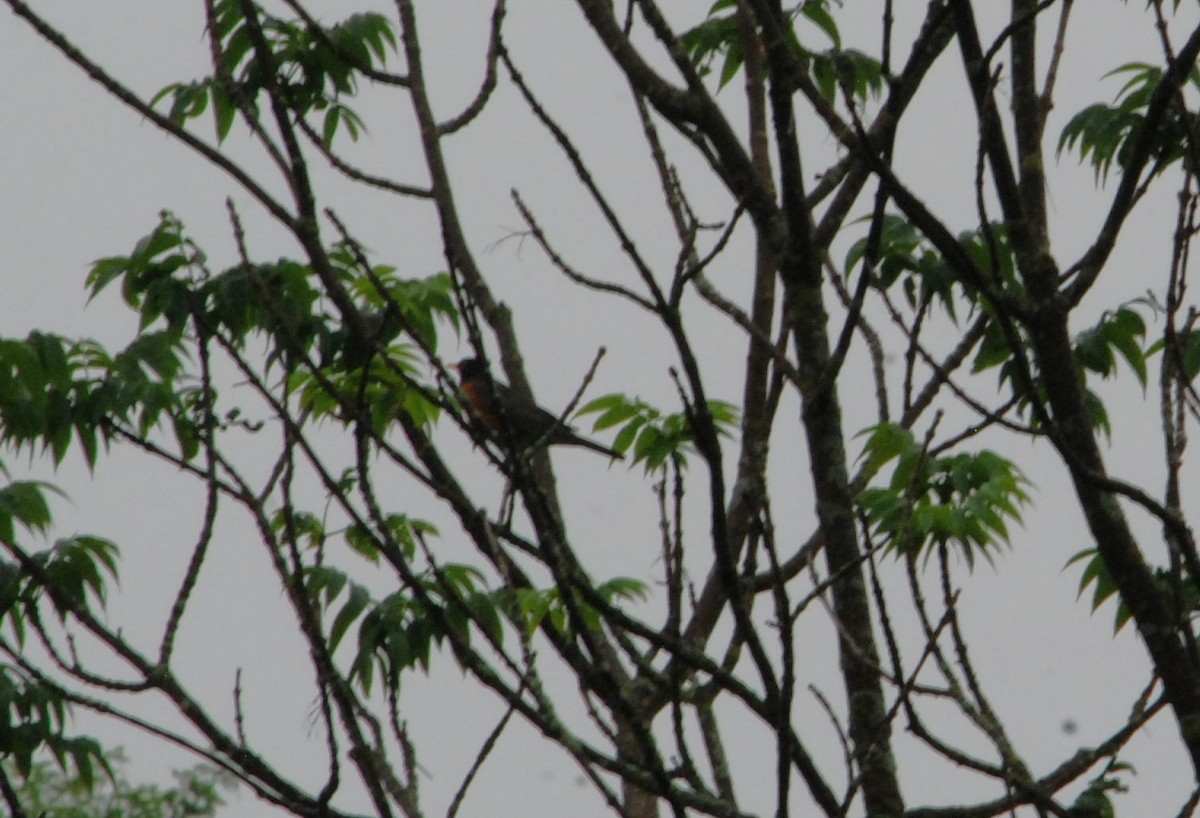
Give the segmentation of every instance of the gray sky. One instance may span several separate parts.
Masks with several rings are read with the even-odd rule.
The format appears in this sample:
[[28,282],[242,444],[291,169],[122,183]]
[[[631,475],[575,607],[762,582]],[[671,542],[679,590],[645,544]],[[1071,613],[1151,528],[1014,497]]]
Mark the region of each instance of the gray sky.
[[[0,334],[19,337],[35,327],[122,344],[136,328],[113,291],[85,309],[83,277],[90,260],[127,252],[166,208],[178,213],[218,266],[234,260],[224,200],[233,195],[247,223],[251,253],[265,259],[298,252],[232,183],[103,93],[13,17],[0,21],[0,100],[6,113],[0,128],[0,262],[9,289],[0,304]],[[561,247],[589,273],[629,282],[627,266],[562,161],[510,89],[501,88],[477,130],[450,145],[467,229],[497,288],[519,317],[531,374],[546,405],[561,406],[601,344],[610,351],[593,388],[596,394],[620,390],[668,405],[674,400],[663,370],[673,362],[652,320],[611,302],[597,318],[597,302],[556,275],[530,242],[500,241],[521,225],[508,193],[517,187]],[[1065,491],[1063,468],[1044,451],[996,438],[1037,484],[1038,494],[1011,552],[957,580],[966,586],[961,614],[977,636],[975,657],[996,706],[1038,774],[1113,728],[1147,677],[1145,654],[1130,632],[1111,636],[1111,605],[1094,616],[1074,595],[1078,569],[1061,570],[1069,555],[1091,544]],[[229,719],[235,668],[241,667],[249,735],[302,780],[322,780],[323,749],[303,646],[291,633],[287,604],[263,582],[268,564],[244,522],[234,514],[215,543],[210,570],[182,637],[179,670],[217,714]],[[570,3],[515,2],[506,24],[509,48],[546,103],[570,130],[652,259],[668,267],[674,260],[658,192],[637,136],[624,87]],[[167,608],[195,535],[201,496],[171,469],[119,449],[102,459],[93,480],[74,462],[52,476],[72,497],[57,505],[58,533],[95,532],[123,545],[123,593],[111,602],[111,620],[150,640]],[[138,0],[99,5],[55,0],[37,6],[87,53],[146,97],[171,80],[189,80],[207,71],[200,5]],[[595,575],[657,578],[656,552],[641,539],[653,519],[648,480],[576,452],[557,455],[568,506],[596,524],[580,528],[581,549]],[[917,191],[956,228],[969,227],[974,150],[965,90],[951,57],[913,112],[932,126],[899,142],[898,161]],[[429,813],[441,812],[491,723],[476,714],[502,712],[447,663],[407,685],[408,717],[419,742]],[[551,815],[570,802],[578,815],[602,813],[600,804],[569,763],[520,725],[504,738],[498,758],[487,765],[463,814]],[[1154,41],[1140,4],[1098,0],[1081,8],[1048,134],[1054,140],[1066,118],[1089,102],[1112,99],[1121,82],[1099,78],[1134,47],[1153,60]],[[443,268],[435,225],[426,208],[325,180],[332,204],[379,260],[421,277]],[[447,115],[469,100],[479,79],[489,11],[486,2],[441,0],[419,7],[437,111]],[[1191,785],[1173,722],[1162,718],[1130,747],[1134,792],[1116,801],[1123,815],[1163,815],[1177,809]],[[1114,433],[1110,454],[1116,473],[1157,491],[1162,482],[1156,404],[1124,379],[1112,392]],[[1105,287],[1087,304],[1094,314],[1165,280],[1164,240],[1174,205],[1168,196],[1135,216],[1126,236],[1146,236],[1146,246],[1123,242]],[[1065,267],[1082,250],[1112,194],[1095,187],[1090,170],[1065,157],[1054,172],[1055,242]],[[413,154],[402,101],[376,91],[365,104],[370,137],[349,151],[357,163],[400,175]],[[692,312],[717,395],[735,401],[743,341],[724,320],[698,306]],[[734,759],[747,809],[765,810],[772,794],[769,744],[752,727]],[[830,627],[820,618],[798,638],[806,679],[840,702]],[[981,790],[964,776],[907,778],[909,804],[979,799]],[[806,513],[777,521],[788,538],[808,536],[808,489],[776,459],[775,502]],[[129,746],[134,778],[159,776],[189,762],[117,731],[111,741]],[[838,768],[841,753],[816,708],[807,702],[813,744]],[[683,160],[695,198],[722,219],[728,204]],[[842,392],[850,417],[870,423],[871,396]],[[374,4],[321,2],[311,7],[328,20]],[[874,22],[880,2],[839,14],[849,42],[855,16]],[[243,792],[226,815],[272,815]],[[48,474],[44,466],[9,457],[14,477]],[[495,503],[501,486],[493,473],[479,477],[483,501]],[[835,146],[819,131],[809,140],[815,156],[830,156]],[[1147,544],[1160,539],[1152,521],[1134,516]],[[717,267],[713,279],[732,286],[740,270]],[[246,142],[235,136],[229,150],[249,158]],[[460,458],[478,457],[447,433]],[[271,443],[247,439],[248,451]]]

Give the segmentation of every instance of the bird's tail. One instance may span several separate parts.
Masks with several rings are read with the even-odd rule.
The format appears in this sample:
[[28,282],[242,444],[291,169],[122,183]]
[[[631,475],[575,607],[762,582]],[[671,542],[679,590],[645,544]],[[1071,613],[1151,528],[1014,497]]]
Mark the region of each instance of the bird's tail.
[[583,447],[607,456],[614,460],[624,460],[624,455],[616,450],[605,446],[601,444],[574,434],[561,442],[571,445]]

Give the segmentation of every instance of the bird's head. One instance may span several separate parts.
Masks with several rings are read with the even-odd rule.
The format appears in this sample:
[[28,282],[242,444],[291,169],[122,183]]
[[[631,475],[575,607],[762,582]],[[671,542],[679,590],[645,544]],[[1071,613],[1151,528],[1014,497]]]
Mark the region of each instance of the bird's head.
[[482,359],[475,357],[470,357],[457,362],[454,367],[458,373],[461,380],[465,381],[487,376],[487,368],[485,363]]

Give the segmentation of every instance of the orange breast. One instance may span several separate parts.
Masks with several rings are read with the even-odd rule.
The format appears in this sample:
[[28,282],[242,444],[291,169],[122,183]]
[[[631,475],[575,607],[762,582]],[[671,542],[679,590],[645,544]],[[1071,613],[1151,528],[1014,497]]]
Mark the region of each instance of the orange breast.
[[494,431],[499,431],[501,424],[501,419],[497,411],[492,398],[488,393],[487,386],[477,380],[468,380],[461,383],[460,387],[463,394],[466,398],[470,409],[487,427]]

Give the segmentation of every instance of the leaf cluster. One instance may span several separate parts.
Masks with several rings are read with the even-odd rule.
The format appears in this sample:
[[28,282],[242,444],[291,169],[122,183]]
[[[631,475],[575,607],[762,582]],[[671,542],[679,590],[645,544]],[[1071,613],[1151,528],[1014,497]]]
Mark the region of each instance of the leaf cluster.
[[48,752],[62,771],[72,770],[83,787],[91,788],[95,782],[97,770],[111,774],[100,745],[91,737],[73,737],[66,735],[67,703],[57,690],[27,675],[13,665],[0,665],[0,760],[12,764],[23,777],[31,775],[36,755]]
[[[1076,553],[1069,559],[1064,567],[1082,563],[1084,568],[1079,581],[1077,596],[1081,597],[1091,587],[1091,607],[1094,612],[1110,599],[1117,599],[1113,625],[1114,633],[1118,632],[1132,619],[1132,612],[1118,594],[1118,586],[1096,548],[1087,548]],[[1177,574],[1169,569],[1160,567],[1154,570],[1153,579],[1164,602],[1182,618],[1191,618],[1200,612],[1200,588],[1193,577],[1187,576],[1181,581]]]
[[173,773],[175,784],[167,787],[151,784],[133,784],[120,772],[126,760],[120,749],[106,753],[109,775],[99,780],[88,779],[43,760],[34,761],[15,788],[18,800],[28,815],[44,818],[204,818],[214,815],[223,802],[222,791],[234,787],[234,778],[228,773],[208,765],[200,765]]
[[[1144,389],[1148,379],[1147,358],[1149,352],[1145,344],[1147,329],[1144,319],[1129,303],[1114,310],[1105,311],[1094,325],[1076,333],[1072,347],[1076,363],[1085,381],[1085,397],[1094,427],[1109,436],[1111,427],[1104,402],[1086,382],[1089,375],[1097,375],[1106,380],[1116,374],[1118,361],[1123,360]],[[1030,412],[1032,400],[1045,404],[1044,388],[1040,381],[1033,396],[1022,385],[1021,368],[1013,355],[1011,343],[998,323],[988,325],[975,357],[972,370],[977,373],[997,366],[1001,384],[1006,384],[1017,398],[1016,408],[1025,415],[1028,423],[1036,429],[1039,425],[1037,417]]]
[[[559,587],[489,590],[479,569],[466,564],[448,563],[415,574],[402,588],[376,601],[365,587],[340,570],[320,565],[306,569],[306,587],[313,600],[332,614],[329,633],[330,649],[335,649],[357,622],[357,643],[348,676],[369,695],[377,675],[388,689],[398,689],[403,674],[412,670],[428,671],[433,648],[447,644],[461,649],[470,646],[476,633],[499,648],[504,642],[504,614],[527,635],[541,627],[549,627],[565,634],[570,631],[568,612]],[[646,585],[634,579],[619,577],[600,584],[594,590],[606,602],[644,598]],[[580,598],[573,602],[589,626],[600,626],[600,612]]]
[[[578,416],[597,414],[592,426],[594,432],[620,427],[611,447],[621,453],[632,452],[634,463],[642,463],[647,473],[659,469],[669,461],[677,465],[685,465],[688,451],[693,448],[695,437],[690,411],[666,413],[644,401],[621,394],[614,393],[596,398],[579,409]],[[738,409],[733,405],[724,401],[710,400],[706,409],[721,434],[730,434],[738,423]]]
[[1072,804],[1068,813],[1073,818],[1115,818],[1116,811],[1109,794],[1128,792],[1128,787],[1120,777],[1121,773],[1134,772],[1132,765],[1113,758],[1101,773],[1092,779]]
[[978,553],[989,559],[992,548],[1009,541],[1007,520],[1021,522],[1021,508],[1029,499],[1024,487],[1030,484],[1015,464],[990,450],[934,457],[908,430],[890,422],[873,426],[863,433],[867,437],[860,460],[866,474],[873,475],[894,461],[891,477],[887,484],[865,488],[858,496],[857,503],[876,534],[886,538],[885,548],[909,558],[930,554],[929,546],[954,544],[971,565]]
[[[91,612],[94,605],[103,609],[107,596],[109,579],[118,580],[118,547],[109,540],[94,535],[78,534],[56,540],[51,547],[30,554],[27,564],[0,559],[0,622],[9,628],[19,647],[25,643],[27,618],[38,616],[36,604],[46,597],[61,621],[72,615]],[[18,541],[18,528],[33,534],[45,534],[52,522],[46,492],[59,493],[57,489],[46,483],[31,481],[13,481],[0,488],[0,541],[15,545]]]
[[[546,589],[520,588],[503,601],[513,620],[521,625],[528,636],[543,625],[563,634],[569,634],[571,629],[569,612],[562,589],[556,587]],[[621,601],[639,601],[647,598],[648,590],[645,583],[629,577],[617,577],[597,584],[593,590],[606,606]],[[580,615],[587,628],[599,628],[602,624],[601,611],[576,594],[572,601],[575,609]]]
[[[960,322],[959,310],[964,302],[968,307],[968,316],[989,306],[968,277],[938,251],[910,221],[896,213],[885,213],[882,218],[877,235],[864,236],[852,244],[845,257],[845,270],[850,271],[860,265],[870,265],[873,287],[886,292],[899,283],[907,305],[913,309],[923,309],[932,304],[939,305],[956,326]],[[1016,297],[1021,295],[1023,288],[1016,274],[1015,260],[1006,227],[1001,223],[991,223],[979,229],[964,231],[957,236],[959,244],[979,270],[984,271],[998,291]]]
[[[356,93],[359,74],[376,71],[398,46],[389,19],[377,13],[357,13],[332,26],[318,28],[262,13],[257,20],[247,20],[238,0],[220,0],[214,4],[213,33],[219,55],[214,75],[191,82],[167,85],[151,101],[152,106],[169,99],[168,118],[180,125],[203,114],[212,105],[218,142],[226,139],[239,113],[257,121],[259,101],[268,94],[303,117],[313,112],[325,112],[319,131],[325,146],[331,146],[340,127],[354,140],[366,129],[360,116],[342,100]],[[266,45],[266,55],[255,48],[258,34]]]
[[[1128,79],[1117,95],[1112,105],[1097,103],[1083,109],[1065,125],[1058,143],[1058,152],[1078,150],[1080,162],[1089,162],[1094,169],[1097,183],[1105,181],[1113,164],[1124,171],[1129,168],[1134,149],[1142,135],[1149,103],[1163,78],[1162,68],[1144,63],[1134,62],[1120,66],[1105,76],[1128,75]],[[1195,159],[1198,114],[1188,110],[1181,96],[1171,103],[1162,122],[1157,124],[1152,135],[1151,155],[1154,161],[1153,174],[1178,161],[1184,158],[1186,167],[1194,173],[1197,169]],[[1188,75],[1188,86],[1200,90],[1200,69],[1193,67]]]
[[[832,4],[829,0],[804,0],[788,13],[790,22],[802,20],[811,24],[831,42],[831,48],[821,51],[815,51],[803,45],[794,28],[789,28],[789,45],[823,96],[830,102],[836,101],[840,91],[859,101],[878,97],[884,88],[885,79],[880,61],[860,51],[842,47],[839,29],[829,9]],[[736,0],[716,0],[704,21],[683,33],[681,42],[702,76],[711,73],[717,60],[722,61],[718,76],[718,88],[722,88],[738,74],[744,65],[743,41]]]
[[[267,343],[266,372],[281,366],[289,387],[316,416],[349,418],[343,410],[348,403],[363,407],[378,431],[403,410],[423,425],[433,422],[438,411],[430,389],[416,385],[416,360],[438,350],[440,325],[459,326],[450,277],[442,272],[423,279],[403,278],[393,266],[367,266],[357,249],[344,242],[330,248],[327,258],[340,286],[354,298],[358,315],[346,317],[334,309],[311,265],[287,258],[261,263],[242,262],[220,272],[208,270],[205,256],[185,234],[181,223],[173,214],[163,213],[157,226],[128,255],[103,258],[94,264],[87,280],[93,297],[119,281],[123,298],[140,316],[141,333],[122,355],[110,361],[97,345],[85,345],[92,365],[114,372],[109,385],[128,403],[142,408],[138,431],[146,433],[165,409],[174,423],[184,457],[194,457],[204,405],[199,392],[181,367],[187,344],[217,336],[230,348],[241,352],[253,338]],[[110,402],[93,407],[89,418],[113,414]]]
[[[410,566],[405,586],[379,600],[373,599],[368,589],[340,569],[319,563],[306,567],[304,577],[306,592],[317,606],[330,614],[328,641],[331,650],[336,650],[353,625],[357,624],[357,647],[348,675],[369,695],[377,671],[389,688],[396,689],[404,672],[411,669],[428,670],[432,649],[452,635],[469,645],[472,621],[484,630],[489,639],[501,640],[502,630],[495,602],[484,585],[482,573],[471,565],[447,563],[422,571]],[[398,514],[386,517],[386,538],[400,549],[395,558],[409,564],[416,561],[419,539],[438,533],[435,527],[427,522]],[[323,548],[327,536],[323,526],[315,516],[292,513],[284,514],[282,510],[274,517],[273,526],[278,531],[290,526],[290,537],[305,539],[312,547]],[[375,534],[356,524],[344,532],[345,541],[353,551],[376,563],[383,547]]]
[[[957,326],[961,320],[960,311],[965,302],[969,316],[982,312],[988,319],[972,360],[972,374],[996,368],[1001,382],[1017,399],[1016,407],[1031,426],[1037,427],[1037,419],[1030,410],[1033,399],[1044,401],[1041,385],[1036,395],[1030,395],[1024,376],[1024,368],[1035,369],[1031,361],[1014,357],[1012,333],[1023,342],[1025,336],[1019,322],[999,320],[996,309],[907,219],[895,214],[884,214],[878,235],[861,237],[848,250],[844,266],[848,270],[870,263],[873,275],[872,284],[884,292],[898,285],[910,309],[921,311],[936,303]],[[1147,329],[1134,301],[1103,313],[1096,324],[1076,334],[1073,345],[1075,360],[1085,379],[1090,374],[1106,379],[1115,376],[1118,360],[1124,361],[1144,388],[1148,378],[1146,357],[1162,345],[1145,348]],[[1008,234],[1003,224],[991,224],[981,229],[965,231],[956,238],[979,270],[984,271],[999,292],[1019,299],[1024,296]],[[1086,397],[1096,427],[1108,434],[1110,427],[1103,401],[1089,388]],[[1200,344],[1183,333],[1185,356],[1200,368]],[[1185,351],[1195,344],[1194,352]]]
[[112,355],[92,341],[72,341],[60,336],[34,331],[24,339],[0,339],[0,441],[13,448],[39,448],[58,464],[66,456],[73,438],[79,443],[89,466],[94,466],[100,442],[108,438],[111,420],[125,423],[144,432],[156,426],[165,412],[172,419],[182,451],[195,453],[195,432],[188,415],[196,397],[189,387],[178,382],[181,371],[180,335],[169,330],[143,334],[121,351]]
[[[61,621],[80,616],[90,616],[106,602],[109,580],[117,580],[117,546],[104,538],[82,534],[58,540],[50,547],[18,560],[0,559],[0,625],[8,631],[18,652],[24,648],[31,623],[43,634],[39,605],[45,600]],[[64,772],[70,765],[81,784],[91,787],[97,768],[108,771],[100,746],[90,738],[71,737],[65,733],[68,704],[64,692],[16,665],[0,665],[0,761],[10,762],[23,776],[29,776],[36,753],[48,752]],[[46,493],[59,493],[52,485],[31,481],[14,481],[0,487],[0,540],[15,551],[22,531],[43,536],[50,528],[51,514]]]
[[[396,513],[385,518],[386,539],[400,550],[391,558],[407,565],[404,586],[381,599],[374,599],[368,589],[341,570],[324,564],[315,564],[305,569],[305,588],[310,598],[327,615],[329,648],[336,651],[352,628],[356,628],[357,641],[348,676],[369,694],[377,675],[389,689],[396,689],[404,673],[413,670],[427,671],[434,648],[447,643],[467,648],[477,634],[499,647],[504,643],[504,616],[526,636],[545,626],[567,635],[570,630],[567,608],[559,587],[490,590],[480,569],[470,565],[446,562],[420,571],[415,567],[420,551],[419,542],[438,533],[431,523]],[[314,548],[325,548],[327,533],[315,515],[279,511],[273,519],[272,527]],[[599,583],[593,590],[604,604],[644,598],[647,589],[641,581],[620,577]],[[342,533],[348,548],[372,562],[378,562],[384,549],[379,536],[364,527],[353,524]],[[600,611],[577,595],[571,602],[590,627],[600,625]]]

